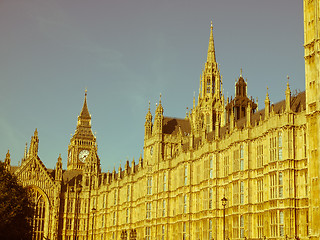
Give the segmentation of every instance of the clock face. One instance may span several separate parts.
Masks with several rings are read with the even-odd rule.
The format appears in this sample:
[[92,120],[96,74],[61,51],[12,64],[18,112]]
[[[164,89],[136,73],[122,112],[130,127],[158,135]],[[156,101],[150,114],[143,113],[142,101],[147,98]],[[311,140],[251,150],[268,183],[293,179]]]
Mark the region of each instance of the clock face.
[[87,150],[82,150],[79,154],[79,159],[81,162],[85,162],[86,159],[89,154],[89,151]]

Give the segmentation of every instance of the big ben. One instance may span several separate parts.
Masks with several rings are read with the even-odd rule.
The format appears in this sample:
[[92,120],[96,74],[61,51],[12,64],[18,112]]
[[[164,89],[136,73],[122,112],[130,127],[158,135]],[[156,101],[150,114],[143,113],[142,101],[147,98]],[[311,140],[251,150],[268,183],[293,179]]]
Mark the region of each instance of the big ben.
[[89,113],[87,105],[87,91],[85,91],[85,97],[82,109],[80,114],[78,117],[77,126],[74,134],[70,140],[70,143],[68,147],[68,161],[67,170],[82,170],[85,163],[92,147],[96,145],[96,137],[93,135],[91,127],[91,116]]

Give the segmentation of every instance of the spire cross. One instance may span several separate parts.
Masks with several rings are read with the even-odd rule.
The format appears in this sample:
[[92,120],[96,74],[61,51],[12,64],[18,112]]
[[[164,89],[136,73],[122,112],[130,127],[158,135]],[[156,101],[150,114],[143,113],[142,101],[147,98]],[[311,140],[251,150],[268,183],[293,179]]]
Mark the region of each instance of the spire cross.
[[240,77],[242,77],[242,67],[240,70]]
[[161,98],[162,94],[160,92],[160,95],[159,104],[161,104]]
[[87,88],[85,88],[85,96],[87,96]]
[[290,79],[288,75],[287,76],[287,86],[289,86],[289,79]]

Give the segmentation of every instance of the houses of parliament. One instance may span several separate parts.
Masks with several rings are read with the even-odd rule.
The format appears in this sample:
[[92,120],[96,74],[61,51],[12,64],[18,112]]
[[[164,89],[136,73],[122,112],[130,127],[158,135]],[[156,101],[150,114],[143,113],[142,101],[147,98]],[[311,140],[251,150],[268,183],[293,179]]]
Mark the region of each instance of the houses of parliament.
[[165,117],[160,97],[155,113],[151,113],[149,108],[146,115],[143,153],[137,161],[127,162],[123,167],[106,173],[101,171],[95,135],[91,131],[91,116],[88,109],[89,96],[85,93],[83,106],[77,121],[75,134],[71,137],[68,149],[67,169],[62,169],[62,158],[58,157],[55,169],[47,169],[38,156],[39,137],[36,129],[20,166],[11,166],[9,151],[4,160],[7,167],[32,194],[35,205],[35,214],[33,220],[33,239],[72,240],[152,240],[156,240],[281,239],[320,239],[320,41],[320,0],[304,0],[305,91],[293,95],[288,84],[282,101],[271,105],[267,91],[263,109],[258,109],[257,103],[247,95],[247,83],[241,73],[235,85],[235,96],[226,99],[222,92],[222,79],[216,58],[212,24],[210,33],[207,57],[200,79],[199,94],[193,101],[193,106],[184,119]]

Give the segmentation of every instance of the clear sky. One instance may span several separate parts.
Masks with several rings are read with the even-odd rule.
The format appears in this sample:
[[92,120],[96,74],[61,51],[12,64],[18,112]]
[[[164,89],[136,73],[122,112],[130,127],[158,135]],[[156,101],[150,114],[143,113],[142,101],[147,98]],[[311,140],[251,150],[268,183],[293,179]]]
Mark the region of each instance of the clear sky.
[[58,155],[62,154],[64,168],[66,168],[67,148],[83,104],[85,87],[88,89],[88,107],[92,117],[92,130],[96,132],[99,154],[103,171],[111,170],[127,160],[138,159],[143,147],[145,113],[150,99],[153,114],[161,92],[165,116],[185,118],[186,107],[192,107],[193,94],[198,95],[199,77],[206,58],[210,29],[210,21],[213,21],[217,63],[221,65],[225,97],[234,95],[234,83],[243,67],[243,77],[248,80],[248,93],[259,100],[259,108],[263,109],[267,85],[269,89],[270,100],[274,103],[285,98],[286,76],[289,74],[291,90],[304,90],[303,25],[302,0],[132,0],[0,0],[0,159],[4,159],[6,152],[10,148],[12,164],[16,166],[23,156],[25,143],[29,142],[36,127],[39,133],[39,156],[48,168],[54,168]]

